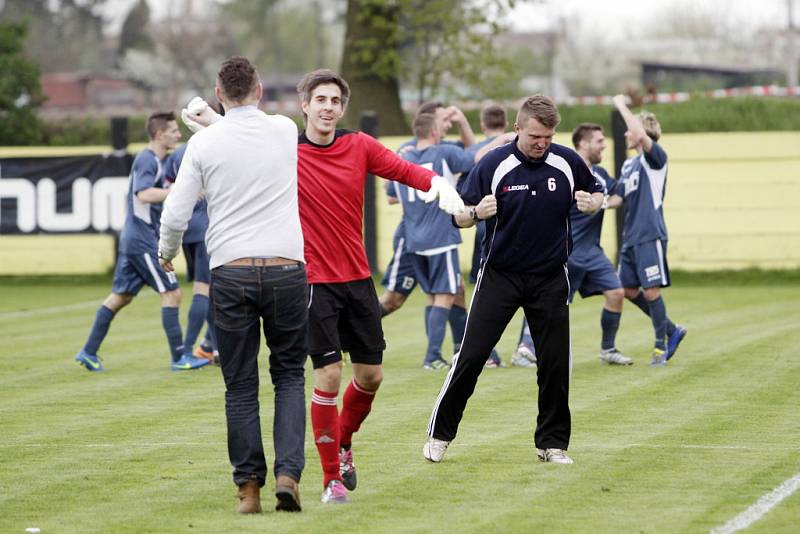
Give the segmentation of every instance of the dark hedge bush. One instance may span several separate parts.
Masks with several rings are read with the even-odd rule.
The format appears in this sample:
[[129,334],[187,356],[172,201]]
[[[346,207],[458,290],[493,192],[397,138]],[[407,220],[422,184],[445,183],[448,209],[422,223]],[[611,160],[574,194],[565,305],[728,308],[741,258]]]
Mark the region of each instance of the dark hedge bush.
[[[705,132],[764,131],[797,130],[798,126],[796,118],[800,116],[800,99],[787,98],[742,97],[715,100],[704,98],[697,98],[686,102],[674,104],[650,104],[643,106],[657,115],[665,131],[672,133]],[[79,118],[42,122],[42,140],[44,145],[59,146],[110,145],[110,120],[106,118]],[[582,106],[559,106],[563,121],[557,130],[564,132],[570,131],[580,122],[597,122],[610,132],[611,106],[586,105]],[[145,116],[130,116],[128,134],[130,143],[146,142],[147,138],[144,130]],[[469,110],[466,114],[475,132],[479,133],[479,110]],[[192,133],[179,121],[185,140]],[[512,125],[517,110],[508,109],[509,120]],[[295,121],[302,130],[302,117],[294,116]]]

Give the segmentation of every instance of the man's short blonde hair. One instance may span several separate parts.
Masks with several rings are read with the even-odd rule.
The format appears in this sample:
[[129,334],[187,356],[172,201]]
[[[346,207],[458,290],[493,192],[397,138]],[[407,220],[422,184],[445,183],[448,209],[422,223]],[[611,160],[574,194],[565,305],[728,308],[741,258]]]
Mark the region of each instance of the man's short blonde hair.
[[520,127],[524,127],[528,119],[533,118],[537,120],[543,127],[550,129],[555,129],[562,120],[555,102],[550,97],[540,94],[536,94],[529,97],[524,101],[519,110],[517,115],[516,122]]
[[653,141],[657,141],[661,137],[662,131],[661,126],[655,115],[651,112],[645,111],[644,110],[639,113],[639,118],[644,128],[646,133]]

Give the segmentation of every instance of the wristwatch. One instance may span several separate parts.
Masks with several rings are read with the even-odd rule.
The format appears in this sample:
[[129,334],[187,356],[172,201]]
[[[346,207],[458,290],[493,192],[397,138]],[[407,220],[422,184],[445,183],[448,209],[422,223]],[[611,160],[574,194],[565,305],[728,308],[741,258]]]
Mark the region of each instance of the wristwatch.
[[473,221],[479,221],[480,219],[478,216],[477,212],[476,207],[471,207],[468,212],[470,216]]
[[158,250],[157,257],[161,260],[169,261],[167,260],[170,260],[166,257],[164,255],[161,250]]

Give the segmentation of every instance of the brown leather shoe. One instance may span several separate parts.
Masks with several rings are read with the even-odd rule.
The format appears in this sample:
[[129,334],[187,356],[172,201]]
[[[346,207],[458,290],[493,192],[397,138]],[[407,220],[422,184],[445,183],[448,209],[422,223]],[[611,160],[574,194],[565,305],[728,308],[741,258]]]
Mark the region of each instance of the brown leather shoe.
[[246,482],[240,486],[237,494],[240,500],[238,511],[241,514],[250,514],[261,513],[262,511],[260,499],[260,486],[258,481],[254,479]]
[[278,475],[276,482],[276,490],[275,494],[277,499],[276,511],[297,512],[301,511],[298,485],[297,481],[286,475]]

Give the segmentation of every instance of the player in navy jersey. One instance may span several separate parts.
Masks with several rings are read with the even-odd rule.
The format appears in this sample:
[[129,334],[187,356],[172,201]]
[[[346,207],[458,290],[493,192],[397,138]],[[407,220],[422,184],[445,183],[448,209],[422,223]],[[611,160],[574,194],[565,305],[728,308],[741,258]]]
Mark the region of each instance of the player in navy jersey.
[[670,286],[668,266],[666,256],[668,236],[663,214],[663,203],[665,194],[667,173],[667,154],[657,142],[661,135],[661,127],[654,114],[643,111],[636,117],[626,105],[624,95],[616,95],[613,100],[627,126],[625,136],[628,149],[635,150],[637,154],[624,162],[616,194],[609,199],[609,206],[625,204],[623,239],[620,255],[619,274],[626,296],[652,318],[655,337],[654,349],[651,366],[663,366],[674,354],[686,333],[686,329],[673,323],[668,317],[660,288]]
[[[478,150],[492,142],[497,137],[504,134],[508,124],[505,109],[497,104],[487,104],[481,109],[480,120],[480,128],[485,137],[483,141],[478,142],[467,149],[473,153],[477,153]],[[470,273],[469,274],[469,281],[474,284],[477,280],[477,276],[480,265],[480,251],[481,243],[485,234],[485,223],[481,221],[475,225],[475,240]],[[465,174],[462,178],[466,178]]]
[[[600,360],[608,364],[629,365],[633,363],[632,359],[623,355],[616,349],[615,340],[620,321],[624,293],[617,272],[600,245],[600,241],[604,210],[591,214],[583,213],[573,207],[571,214],[573,249],[568,262],[571,293],[571,299],[577,291],[584,298],[594,295],[602,294],[605,299],[601,314],[601,328],[602,332]],[[606,145],[602,126],[592,123],[584,123],[577,126],[573,132],[572,141],[576,151],[591,169],[595,177],[603,188],[604,195],[608,196],[616,190],[616,182],[599,163]]]
[[103,371],[104,367],[98,355],[98,351],[116,313],[131,302],[143,285],[147,284],[161,295],[162,313],[162,325],[166,334],[171,354],[171,367],[174,371],[195,369],[207,364],[209,360],[199,359],[186,353],[178,314],[181,295],[174,273],[166,273],[160,265],[157,256],[160,218],[163,202],[170,190],[165,187],[162,163],[169,149],[173,149],[181,136],[173,112],[152,114],[147,120],[148,146],[134,158],[130,175],[127,199],[127,215],[119,240],[118,257],[113,280],[112,292],[97,311],[95,320],[86,343],[74,359],[90,371]]
[[[385,290],[380,299],[383,316],[390,314],[399,309],[416,286],[416,280],[412,280],[414,270],[411,257],[407,250],[397,248],[405,244],[404,227],[402,218],[393,236],[393,254],[382,281]],[[460,136],[458,141],[441,140],[442,143],[451,144],[464,148],[471,146],[476,142],[470,125],[463,112],[455,106],[447,106],[439,101],[424,102],[418,109],[416,114],[435,114],[439,130],[444,133],[442,137],[455,125]],[[462,288],[451,311],[451,323],[455,338],[463,334],[463,325],[466,319],[464,296]],[[413,149],[417,139],[412,138],[401,145],[397,152],[402,156],[407,151]],[[391,204],[398,203],[393,187],[387,184],[387,201]]]
[[[426,311],[426,331],[428,338],[428,347],[422,364],[425,369],[447,368],[450,364],[442,357],[441,348],[450,312],[461,283],[457,248],[461,240],[459,230],[450,223],[450,217],[436,206],[423,202],[416,190],[394,181],[395,195],[403,207],[403,219],[405,239],[404,248],[409,252],[417,281],[428,296]],[[453,144],[440,144],[441,134],[435,115],[424,113],[416,116],[413,125],[416,142],[414,148],[403,153],[403,159],[432,170],[455,185],[457,175],[469,171],[473,165],[474,158],[472,154]]]
[[[416,286],[417,281],[414,274],[413,255],[407,250],[404,223],[402,218],[393,237],[393,254],[382,281],[385,290],[379,298],[384,316],[394,312],[399,309]],[[440,143],[463,148],[471,146],[475,143],[475,137],[470,125],[463,112],[457,106],[446,106],[442,101],[427,101],[418,108],[416,115],[425,114],[433,114],[442,137],[455,126],[458,130],[459,140],[455,141],[440,139]],[[448,317],[453,340],[454,354],[459,349],[466,322],[466,307],[463,281],[459,281],[458,289]],[[401,156],[408,151],[413,150],[416,144],[416,138],[412,138],[402,144],[398,151]],[[394,188],[390,186],[387,190],[387,199],[390,204],[399,202],[394,194]],[[424,320],[426,327],[431,306],[426,306]],[[443,360],[435,360],[434,366],[444,368]]]
[[568,396],[571,367],[571,355],[568,306],[569,286],[566,264],[571,247],[569,212],[574,203],[583,212],[595,212],[602,205],[603,195],[599,185],[579,155],[569,148],[551,143],[561,116],[552,100],[542,95],[535,95],[525,100],[518,113],[515,125],[516,141],[489,152],[469,173],[461,192],[467,210],[453,217],[459,227],[469,227],[479,220],[487,220],[487,237],[483,244],[483,263],[471,303],[464,340],[435,402],[428,429],[429,438],[422,449],[424,457],[433,462],[441,461],[450,442],[454,439],[467,402],[474,390],[488,354],[517,310],[522,307],[530,323],[539,361],[537,376],[539,391],[537,426],[534,438],[540,460],[557,463],[573,463],[566,454],[571,430]]
[[[390,314],[400,308],[417,285],[414,267],[406,246],[404,219],[402,217],[393,235],[392,257],[385,271],[381,283],[385,289],[379,300],[383,317]],[[387,204],[396,205],[400,203],[397,197],[394,183],[387,181],[385,185]]]
[[[213,335],[213,313],[209,313],[209,289],[210,279],[209,258],[205,243],[206,232],[208,227],[207,202],[204,196],[196,204],[182,240],[182,248],[187,264],[187,277],[193,284],[193,296],[189,311],[184,341],[185,352],[191,352],[204,323],[208,323],[205,339],[194,351],[194,356],[215,362],[214,354],[215,346]],[[169,183],[175,182],[187,145],[183,144],[170,154],[165,163],[165,180]],[[219,362],[218,355],[215,363]]]
[[[415,274],[413,254],[408,251],[404,219],[400,221],[393,237],[393,254],[382,281],[385,290],[380,299],[383,316],[387,315],[399,309],[416,286],[417,282]],[[423,103],[417,111],[417,116],[423,114],[434,114],[439,132],[448,132],[455,124],[459,133],[459,141],[444,140],[441,135],[438,143],[459,148],[469,147],[473,161],[478,161],[490,150],[510,140],[493,138],[474,149],[474,135],[464,113],[455,106],[446,106],[437,100]],[[459,281],[458,288],[448,317],[453,339],[453,353],[458,352],[463,337],[466,320],[465,290],[462,277]],[[398,153],[402,155],[415,148],[417,139],[413,138],[401,145]],[[502,365],[499,354],[493,349],[487,362],[489,366],[497,367]],[[391,205],[398,202],[394,187],[387,183],[387,200]],[[424,368],[445,368],[446,360],[434,359],[433,364]],[[427,328],[431,305],[425,307],[424,323]],[[462,171],[459,183],[467,173]]]

